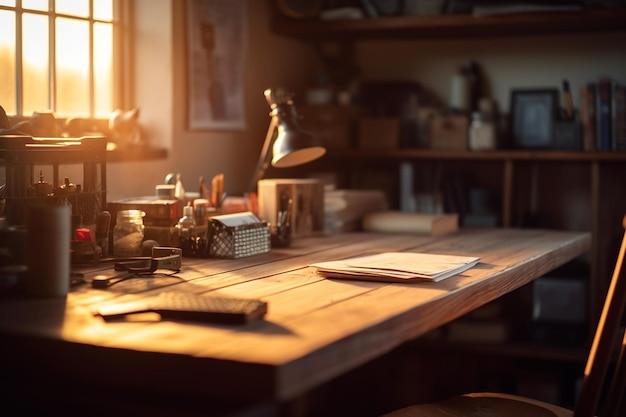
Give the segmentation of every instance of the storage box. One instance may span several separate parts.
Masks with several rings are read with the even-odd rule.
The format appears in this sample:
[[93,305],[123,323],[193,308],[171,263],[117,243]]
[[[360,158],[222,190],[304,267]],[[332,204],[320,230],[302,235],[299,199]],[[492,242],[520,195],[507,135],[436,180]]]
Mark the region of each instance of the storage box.
[[430,145],[432,149],[464,151],[468,149],[468,136],[469,120],[467,116],[461,115],[446,115],[444,116],[438,116],[434,117],[431,123],[431,136]]
[[358,124],[358,147],[361,149],[395,149],[399,148],[400,129],[400,119],[392,117],[375,117],[371,118],[360,118]]
[[[323,233],[324,227],[324,203],[323,186],[320,180],[314,179],[264,179],[258,181],[258,197],[259,217],[271,224],[272,229],[276,227],[277,217],[280,211],[288,210],[289,214],[291,234],[292,237],[298,237],[314,235]],[[290,207],[286,207],[288,200],[292,201]]]
[[317,106],[298,106],[298,112],[301,117],[299,123],[303,129],[313,134],[325,148],[335,148],[344,149],[353,147],[356,128],[356,119],[358,112],[357,108],[353,106],[341,105],[321,105]]
[[209,256],[221,258],[238,258],[260,254],[269,252],[271,248],[271,243],[269,227],[268,223],[262,221],[250,212],[244,212],[217,216],[210,218],[209,229]]
[[107,209],[111,212],[113,227],[115,222],[117,212],[121,210],[126,210],[135,209],[144,211],[146,214],[143,220],[145,226],[151,226],[169,227],[177,225],[178,220],[183,216],[182,209],[183,205],[181,201],[177,200],[171,200],[161,199],[155,196],[147,196],[143,197],[136,197],[118,200],[107,203]]

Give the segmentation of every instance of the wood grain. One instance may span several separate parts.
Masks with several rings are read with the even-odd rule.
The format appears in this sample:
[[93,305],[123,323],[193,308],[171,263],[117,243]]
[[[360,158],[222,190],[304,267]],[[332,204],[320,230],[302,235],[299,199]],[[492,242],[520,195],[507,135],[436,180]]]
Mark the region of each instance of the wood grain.
[[[138,386],[158,393],[167,379],[169,392],[242,400],[265,399],[284,401],[292,399],[312,388],[386,353],[398,346],[520,287],[589,250],[591,241],[590,233],[535,230],[499,229],[465,230],[437,237],[367,233],[296,239],[291,247],[252,257],[233,260],[184,258],[182,271],[174,277],[160,276],[127,280],[104,290],[85,285],[70,292],[65,300],[9,299],[0,301],[0,333],[11,350],[11,360],[1,356],[2,366],[10,370],[28,364],[28,369],[62,373],[68,378],[100,381],[132,389]],[[211,325],[186,322],[132,322],[106,323],[92,313],[98,306],[153,295],[163,290],[255,298],[268,301],[268,314],[264,320],[242,326]],[[479,256],[482,262],[470,270],[437,283],[397,284],[324,279],[308,264],[376,253],[385,251],[406,251]],[[113,274],[107,264],[84,270],[87,279],[95,274]],[[70,351],[72,355],[71,367],[65,359]],[[44,357],[37,354],[42,348],[49,353]]]

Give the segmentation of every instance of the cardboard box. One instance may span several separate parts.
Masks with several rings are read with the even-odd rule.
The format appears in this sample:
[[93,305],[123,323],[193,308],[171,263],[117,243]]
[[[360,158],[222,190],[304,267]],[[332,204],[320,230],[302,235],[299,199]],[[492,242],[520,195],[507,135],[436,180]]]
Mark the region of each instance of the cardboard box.
[[315,136],[325,148],[332,148],[344,149],[353,147],[356,128],[356,118],[358,114],[357,108],[353,106],[341,105],[319,105],[317,106],[298,106],[298,112],[300,116],[299,122],[301,127]]
[[271,230],[275,230],[278,213],[284,208],[286,200],[291,199],[292,203],[289,209],[291,236],[298,237],[316,235],[324,232],[324,204],[323,185],[320,180],[314,179],[263,179],[258,181],[258,196],[259,218],[270,223]]
[[392,117],[375,117],[371,118],[360,118],[358,124],[358,149],[395,149],[399,148],[400,132],[400,119]]
[[469,120],[467,116],[461,115],[440,115],[434,117],[431,122],[431,136],[430,145],[432,149],[445,150],[450,150],[463,151],[468,149],[468,138]]

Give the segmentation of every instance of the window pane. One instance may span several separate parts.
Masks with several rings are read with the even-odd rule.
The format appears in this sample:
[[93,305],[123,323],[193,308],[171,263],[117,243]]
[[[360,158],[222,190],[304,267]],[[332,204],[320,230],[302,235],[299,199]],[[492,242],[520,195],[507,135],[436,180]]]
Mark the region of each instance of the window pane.
[[0,0],[0,5],[7,6],[15,6],[15,0]]
[[30,115],[34,111],[40,111],[50,109],[49,101],[48,78],[49,69],[48,38],[48,17],[25,13],[22,18],[23,26],[22,30],[23,46],[22,56],[23,74],[23,115]]
[[13,115],[17,114],[16,103],[15,51],[15,13],[11,11],[4,11],[0,10],[0,80],[3,80],[0,84],[0,104],[8,114]]
[[94,0],[93,6],[94,8],[93,13],[93,17],[98,20],[113,21],[113,9],[112,0]]
[[94,69],[95,117],[108,117],[113,107],[113,65],[112,61],[113,53],[112,47],[113,43],[113,33],[112,24],[96,23],[94,26]]
[[89,23],[85,21],[63,18],[56,18],[56,85],[57,113],[62,116],[88,116],[90,112],[89,98]]
[[65,14],[83,17],[89,17],[89,0],[56,0],[55,9],[56,13]]
[[23,8],[28,9],[42,11],[48,11],[48,0],[22,0],[22,4]]

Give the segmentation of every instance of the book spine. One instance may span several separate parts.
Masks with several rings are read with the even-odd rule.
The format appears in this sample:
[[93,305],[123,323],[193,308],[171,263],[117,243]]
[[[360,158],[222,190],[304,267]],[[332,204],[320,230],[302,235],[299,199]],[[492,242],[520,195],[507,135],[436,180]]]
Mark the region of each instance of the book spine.
[[583,131],[583,149],[586,151],[596,151],[595,104],[596,87],[594,83],[589,83],[580,88],[579,99],[580,118]]
[[611,80],[607,78],[603,77],[598,80],[597,87],[597,130],[598,150],[603,151],[608,151],[612,150],[611,107]]
[[614,112],[613,110],[614,117],[613,121],[614,131],[614,138],[615,150],[620,151],[626,151],[626,86],[617,83],[614,92]]

